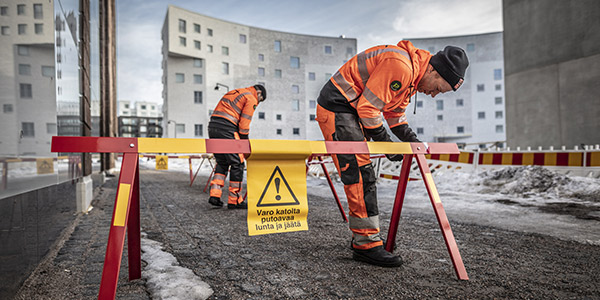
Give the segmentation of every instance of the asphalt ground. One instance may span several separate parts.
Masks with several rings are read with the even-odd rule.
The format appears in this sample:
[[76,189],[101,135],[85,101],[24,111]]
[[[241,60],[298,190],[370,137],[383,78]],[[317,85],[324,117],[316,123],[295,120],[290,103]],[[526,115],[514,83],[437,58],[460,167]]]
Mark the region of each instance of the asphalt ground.
[[[199,177],[193,187],[189,187],[189,178],[183,173],[148,170],[140,170],[142,231],[151,239],[163,243],[164,250],[174,255],[182,266],[190,269],[213,288],[211,299],[511,299],[600,299],[600,246],[558,239],[550,236],[512,231],[451,220],[452,229],[470,279],[465,282],[457,279],[436,219],[430,215],[412,211],[403,211],[395,253],[401,255],[405,263],[401,268],[382,268],[354,261],[350,247],[350,231],[342,219],[331,195],[314,195],[309,193],[308,231],[254,236],[248,236],[245,210],[216,209],[207,203],[208,195],[202,192],[207,177]],[[117,183],[113,178],[98,190],[90,212],[77,218],[73,226],[65,231],[63,238],[27,281],[15,299],[93,299],[97,295]],[[125,249],[117,291],[117,299],[148,299],[152,297],[144,279],[127,281],[127,254]],[[382,233],[387,233],[390,211],[380,211]]]

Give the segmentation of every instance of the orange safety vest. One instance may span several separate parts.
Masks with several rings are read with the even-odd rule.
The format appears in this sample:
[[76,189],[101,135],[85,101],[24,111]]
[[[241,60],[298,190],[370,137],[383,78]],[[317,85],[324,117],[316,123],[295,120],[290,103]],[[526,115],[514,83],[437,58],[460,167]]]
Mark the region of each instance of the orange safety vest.
[[405,110],[410,102],[410,97],[416,93],[416,87],[423,76],[432,55],[427,51],[414,47],[410,41],[400,41],[397,46],[389,45],[376,46],[359,53],[342,66],[331,79],[332,82],[357,112],[362,124],[365,128],[372,129],[384,126],[381,117],[382,112],[390,128],[407,123]]
[[255,109],[258,104],[257,92],[255,88],[252,86],[250,87],[233,90],[224,95],[216,107],[211,117],[220,117],[225,119],[237,126],[240,134],[247,135],[249,134],[250,123]]

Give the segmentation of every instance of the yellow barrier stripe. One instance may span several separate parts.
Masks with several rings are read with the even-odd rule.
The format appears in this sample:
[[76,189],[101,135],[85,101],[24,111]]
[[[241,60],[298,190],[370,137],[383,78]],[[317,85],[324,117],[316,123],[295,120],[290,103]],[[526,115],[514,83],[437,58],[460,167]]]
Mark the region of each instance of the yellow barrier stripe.
[[569,153],[568,160],[568,165],[571,166],[582,166],[582,153]]
[[557,160],[557,153],[545,153],[544,158],[544,165],[547,166],[556,166]]
[[513,161],[513,154],[511,153],[503,153],[502,155],[502,159],[501,164],[504,165],[512,165]]
[[434,202],[437,203],[441,203],[441,201],[436,187],[433,180],[432,175],[431,173],[426,173],[425,176],[425,178],[427,182],[429,187],[430,187],[431,193],[430,195],[434,198]]
[[325,154],[329,153],[327,151],[326,145],[324,141],[310,141],[310,145],[311,153],[316,154]]
[[493,162],[493,155],[490,153],[484,153],[483,156],[481,164],[487,164],[491,165]]
[[131,186],[132,185],[123,183],[119,185],[116,207],[115,205],[115,215],[114,219],[113,226],[125,226],[125,223],[130,192]]
[[469,163],[469,153],[465,152],[461,152],[459,155],[458,162],[463,163]]
[[173,139],[151,138],[138,138],[138,152],[141,153],[206,153],[206,144],[205,139]]
[[248,159],[282,159],[305,158],[311,155],[311,145],[309,141],[305,140],[258,140],[260,139],[252,140],[251,138],[250,143],[252,154]]
[[450,155],[448,154],[440,154],[439,159],[441,161],[450,161]]
[[385,142],[367,142],[367,145],[371,154],[414,154],[410,143]]
[[532,153],[523,153],[522,160],[522,165],[533,165],[534,161],[534,154]]

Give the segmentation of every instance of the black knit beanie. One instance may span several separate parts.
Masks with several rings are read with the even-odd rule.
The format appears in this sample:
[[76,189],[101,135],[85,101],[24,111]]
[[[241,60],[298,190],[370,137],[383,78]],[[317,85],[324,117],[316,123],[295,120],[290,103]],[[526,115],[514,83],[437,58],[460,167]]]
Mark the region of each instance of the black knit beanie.
[[438,53],[431,57],[430,63],[434,68],[450,85],[455,92],[462,84],[464,80],[465,71],[469,65],[469,62],[466,54],[463,49],[453,46],[446,46],[444,50],[438,52]]
[[267,96],[267,93],[265,87],[263,85],[257,84],[258,85],[254,85],[254,89],[255,87],[256,91],[259,91],[260,90],[262,94],[263,100],[263,101],[266,100]]

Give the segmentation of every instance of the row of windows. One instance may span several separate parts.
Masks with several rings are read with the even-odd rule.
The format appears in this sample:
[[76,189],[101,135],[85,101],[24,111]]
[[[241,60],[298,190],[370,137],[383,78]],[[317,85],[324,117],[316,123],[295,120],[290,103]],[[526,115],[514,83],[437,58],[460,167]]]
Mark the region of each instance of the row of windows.
[[[444,110],[444,100],[442,99],[438,100],[436,100],[436,110]],[[503,104],[503,98],[501,97],[495,97],[494,101],[496,105],[500,105]],[[463,107],[464,105],[464,99],[456,99],[456,107]],[[417,101],[417,107],[423,107],[423,101]]]
[[[477,84],[477,90],[478,92],[482,92],[485,91],[485,84]],[[497,91],[501,91],[502,87],[502,85],[500,84],[495,84],[495,90]]]
[[[495,132],[498,133],[503,133],[504,131],[504,126],[502,125],[495,125]],[[456,129],[456,133],[459,134],[463,134],[465,133],[465,129],[464,126],[457,126]],[[416,133],[421,135],[424,134],[424,128],[420,127],[417,127],[416,130],[418,132]]]
[[[34,122],[22,122],[21,125],[21,134],[20,132],[21,137],[35,137],[35,126]],[[57,124],[55,123],[46,123],[46,133],[49,134],[56,134],[57,132]]]
[[[266,115],[265,112],[258,112],[258,119],[264,120],[266,119]],[[309,117],[309,121],[315,121],[316,119],[316,115],[314,114],[310,114]],[[276,114],[276,120],[278,121],[282,121],[282,115],[280,114]]]
[[[194,124],[194,136],[197,137],[203,137],[204,135],[203,128],[203,124]],[[185,124],[176,124],[176,129],[175,129],[177,133],[185,133]],[[300,128],[292,128],[292,134],[295,135],[300,135]],[[278,135],[282,135],[282,129],[276,129],[276,134]]]
[[[19,75],[28,76],[32,75],[31,74],[31,65],[27,64],[19,64],[18,67],[18,71]],[[55,70],[53,66],[41,66],[41,75],[45,77],[54,77],[55,73]]]
[[[503,111],[495,111],[495,118],[498,119],[502,119],[503,117]],[[478,120],[479,118],[481,120],[486,119],[486,113],[484,112],[478,112]]]
[[[175,73],[175,82],[178,83],[184,83],[185,81],[185,74],[183,73]],[[193,83],[196,84],[202,84],[203,82],[203,76],[200,74],[193,74]]]
[[[43,17],[43,8],[42,4],[33,4],[33,11],[34,19],[42,19]],[[17,4],[16,8],[17,14],[18,15],[23,15],[23,16],[27,15],[27,11],[26,6],[25,4]],[[9,7],[7,6],[0,6],[0,15],[3,16],[9,16],[10,14]]]
[[[187,21],[182,19],[179,19],[178,24],[179,32],[182,33],[187,33]],[[196,23],[193,23],[193,31],[196,33],[200,34],[201,32],[201,25]],[[211,28],[207,28],[207,35],[209,36],[213,36],[213,31]]]
[[[27,34],[28,28],[27,24],[18,24],[17,27],[17,34],[19,35],[23,35]],[[35,23],[34,26],[34,32],[39,35],[43,34],[43,24],[41,23]],[[7,36],[11,35],[10,27],[8,26],[1,26],[0,31],[1,35]]]

